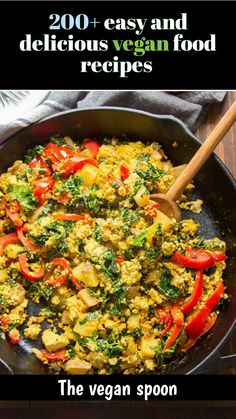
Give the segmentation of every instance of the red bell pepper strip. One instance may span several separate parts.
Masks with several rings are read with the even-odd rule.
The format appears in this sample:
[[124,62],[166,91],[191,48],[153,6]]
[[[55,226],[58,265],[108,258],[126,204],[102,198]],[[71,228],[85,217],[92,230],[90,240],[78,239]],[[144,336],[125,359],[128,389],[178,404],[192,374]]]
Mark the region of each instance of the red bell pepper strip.
[[67,147],[59,146],[53,143],[49,142],[46,146],[42,154],[43,157],[48,159],[53,163],[57,163],[68,158],[72,157],[74,152],[73,150]]
[[18,330],[13,328],[13,329],[7,332],[7,334],[11,342],[11,343],[16,344],[20,343],[20,334]]
[[124,263],[125,259],[124,261],[124,258],[120,257],[116,257],[116,263],[120,265],[123,263]]
[[173,321],[171,316],[166,310],[162,308],[158,308],[157,310],[157,314],[162,321],[164,323],[166,323],[164,324],[171,322],[169,321]]
[[97,167],[98,165],[97,161],[94,159],[86,157],[81,154],[82,155],[77,155],[73,156],[70,158],[65,160],[58,164],[53,164],[53,168],[54,172],[58,171],[62,172],[60,176],[64,178],[68,177],[72,174],[76,172],[80,169],[85,165],[88,164],[93,165]]
[[163,323],[166,325],[164,329],[163,329],[161,333],[162,335],[163,336],[168,333],[168,332],[171,328],[173,324],[173,320],[170,314],[163,309],[159,308],[158,310],[157,308],[157,314]]
[[2,197],[0,201],[0,214],[1,212],[6,210],[6,198],[4,197]]
[[45,196],[53,187],[55,183],[55,182],[50,176],[46,176],[46,177],[40,179],[33,182],[32,181],[33,192],[34,196],[38,199],[39,204],[43,204],[46,198]]
[[7,328],[9,324],[9,320],[10,321],[8,316],[6,315],[4,315],[0,320],[0,321],[3,326],[3,327]]
[[194,346],[199,339],[199,338],[205,334],[212,328],[215,323],[219,314],[215,313],[214,316],[207,320],[201,332],[198,336],[194,337],[190,337],[185,344],[185,345],[182,350],[185,352],[191,348],[193,346]]
[[173,318],[174,322],[174,325],[168,338],[163,349],[163,351],[167,350],[168,349],[173,345],[180,333],[182,329],[182,327],[184,323],[184,316],[180,309],[180,308],[176,303],[171,306],[171,314]]
[[163,351],[167,350],[167,349],[171,348],[171,347],[174,343],[179,335],[182,329],[182,327],[177,325],[174,325],[172,329],[171,333],[167,340],[163,349]]
[[156,217],[158,213],[157,211],[159,207],[159,204],[156,202],[152,202],[154,203],[150,203],[144,207],[144,209],[147,213],[147,216],[151,219],[155,218]]
[[186,314],[187,313],[191,311],[196,305],[200,299],[202,295],[203,287],[203,275],[202,271],[197,271],[196,273],[196,277],[194,287],[190,297],[188,298],[182,306],[181,309],[182,313]]
[[72,275],[71,278],[71,280],[77,289],[82,290],[84,288],[76,278]]
[[35,168],[39,168],[44,170],[44,174],[50,176],[51,172],[51,170],[49,166],[44,160],[41,156],[35,156],[31,162],[30,161],[29,166],[31,169]]
[[20,228],[17,228],[17,234],[18,238],[21,242],[23,245],[23,246],[27,248],[27,250],[34,251],[38,250],[38,247],[27,238],[25,236],[22,228],[18,227]]
[[[69,275],[70,269],[70,263],[67,259],[58,257],[59,258],[54,258],[50,264],[49,271],[46,273],[45,278],[46,283],[50,284],[54,287],[59,287],[65,283],[66,282]],[[55,268],[61,268],[61,271],[59,275],[54,278],[52,276],[53,272]]]
[[172,304],[171,309],[171,314],[173,318],[174,322],[177,326],[182,326],[184,322],[184,316],[178,304],[174,303],[176,304]]
[[97,154],[99,150],[100,146],[96,141],[91,140],[87,139],[89,140],[85,140],[82,144],[82,146],[87,148],[89,151],[91,157],[95,159],[96,159]]
[[185,255],[178,251],[175,252],[171,259],[172,262],[179,264],[188,268],[196,269],[197,270],[201,270],[206,269],[214,265],[215,261],[214,256],[209,252],[204,250],[198,249],[190,249],[188,248]]
[[199,335],[202,331],[209,315],[213,309],[219,301],[224,292],[224,287],[223,282],[220,282],[217,287],[213,294],[209,296],[207,300],[206,300],[203,308],[198,311],[196,315],[192,318],[190,320],[186,326],[185,329],[190,336],[191,337],[195,337]]
[[7,207],[6,212],[7,217],[11,219],[15,226],[19,227],[22,226],[23,222],[21,219],[19,214],[17,213],[11,212]]
[[6,215],[11,219],[15,226],[20,227],[23,223],[23,222],[20,217],[19,210],[20,212],[20,206],[19,202],[15,199],[14,200],[10,200],[9,205],[9,209],[7,206],[6,209]]
[[41,352],[46,359],[47,357],[47,360],[56,362],[59,361],[64,361],[68,359],[69,358],[68,355],[67,351],[64,349],[60,349],[56,351],[52,352],[47,351],[46,349],[42,349]]
[[120,170],[121,177],[122,181],[126,180],[130,175],[130,171],[125,165],[121,165]]
[[217,286],[216,290],[214,291],[212,295],[209,296],[205,303],[205,305],[208,309],[211,312],[216,305],[218,303],[224,292],[224,286],[223,282],[220,282]]
[[88,224],[92,224],[93,222],[93,220],[83,215],[75,214],[71,214],[57,213],[52,215],[53,218],[59,221],[83,221]]
[[43,265],[41,267],[38,271],[35,271],[29,270],[27,259],[27,253],[23,253],[19,255],[18,254],[18,259],[20,266],[21,273],[28,279],[31,281],[35,281],[39,280],[43,278],[45,274],[45,269]]
[[72,198],[72,196],[68,193],[70,192],[63,191],[58,194],[56,198],[57,202],[58,202],[64,205],[69,202]]
[[213,255],[215,262],[218,262],[223,261],[227,259],[227,257],[224,253],[217,251],[216,250],[213,254]]
[[167,334],[169,332],[173,325],[173,320],[172,320],[168,323],[167,323],[166,327],[163,329],[161,333],[162,335],[163,336]]
[[14,233],[7,234],[0,238],[0,256],[2,256],[4,255],[4,251],[5,247],[9,244],[16,244],[19,240],[17,235],[18,234],[14,232]]

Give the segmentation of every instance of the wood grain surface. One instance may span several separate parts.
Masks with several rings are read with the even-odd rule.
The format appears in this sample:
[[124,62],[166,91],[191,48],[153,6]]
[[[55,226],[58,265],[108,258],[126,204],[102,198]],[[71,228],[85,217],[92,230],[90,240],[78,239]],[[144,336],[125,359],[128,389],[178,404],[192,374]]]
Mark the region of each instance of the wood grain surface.
[[[129,419],[135,419],[139,418],[150,419],[222,419],[235,419],[236,415],[236,396],[234,401],[227,402],[221,401],[212,401],[164,402],[114,402],[110,403],[104,402],[72,402],[16,401],[0,401],[0,419],[43,419],[86,419],[90,418],[95,419],[117,419],[121,417]],[[223,103],[214,105],[210,107],[207,117],[199,130],[195,133],[197,137],[204,141],[217,123],[236,98],[236,91],[228,92]],[[218,155],[226,165],[236,180],[236,123],[230,130],[216,150]],[[236,353],[236,330],[228,342],[221,351],[222,356],[223,355]],[[219,374],[232,374],[236,375],[236,369],[224,371],[220,371]],[[25,396],[27,397],[27,386]]]

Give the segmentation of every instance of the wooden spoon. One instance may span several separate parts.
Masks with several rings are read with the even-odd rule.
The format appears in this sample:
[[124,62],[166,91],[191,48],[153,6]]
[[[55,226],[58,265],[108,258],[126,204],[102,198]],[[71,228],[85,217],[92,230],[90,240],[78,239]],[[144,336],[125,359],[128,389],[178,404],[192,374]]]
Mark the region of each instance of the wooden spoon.
[[174,183],[165,194],[151,194],[150,198],[158,202],[160,206],[160,210],[170,218],[174,217],[178,221],[180,220],[181,216],[180,210],[175,201],[179,198],[186,187],[191,181],[212,153],[213,151],[236,120],[236,101],[235,101],[205,141],[201,146]]

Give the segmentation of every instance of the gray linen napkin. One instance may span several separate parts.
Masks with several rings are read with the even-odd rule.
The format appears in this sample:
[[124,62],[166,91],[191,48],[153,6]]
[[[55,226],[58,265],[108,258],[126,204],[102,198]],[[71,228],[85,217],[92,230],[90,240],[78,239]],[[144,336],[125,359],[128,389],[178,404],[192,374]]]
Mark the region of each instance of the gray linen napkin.
[[0,143],[21,129],[47,116],[76,107],[80,109],[89,107],[104,106],[118,106],[142,110],[161,115],[173,115],[181,120],[188,126],[190,130],[195,131],[202,122],[210,105],[214,103],[223,101],[226,92],[222,91],[182,91],[175,92],[153,91],[51,91],[44,102],[20,118],[6,125],[0,125]]

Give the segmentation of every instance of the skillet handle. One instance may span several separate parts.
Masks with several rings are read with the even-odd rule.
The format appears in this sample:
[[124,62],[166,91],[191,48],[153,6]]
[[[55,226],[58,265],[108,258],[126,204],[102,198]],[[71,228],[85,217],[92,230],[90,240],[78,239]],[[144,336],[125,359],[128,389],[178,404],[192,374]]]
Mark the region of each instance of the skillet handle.
[[231,354],[233,355],[221,356],[217,355],[213,357],[210,361],[205,363],[197,369],[194,373],[195,374],[204,374],[213,373],[213,375],[216,371],[229,369],[234,368],[236,368],[236,354]]
[[231,106],[217,125],[192,158],[183,171],[170,188],[166,194],[166,197],[170,200],[175,201],[178,199],[185,188],[190,182],[198,172],[203,165],[210,156],[216,147],[234,123],[236,120],[236,102],[235,100]]

